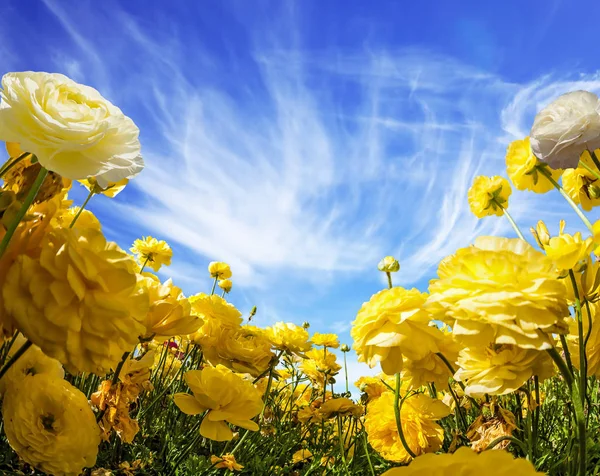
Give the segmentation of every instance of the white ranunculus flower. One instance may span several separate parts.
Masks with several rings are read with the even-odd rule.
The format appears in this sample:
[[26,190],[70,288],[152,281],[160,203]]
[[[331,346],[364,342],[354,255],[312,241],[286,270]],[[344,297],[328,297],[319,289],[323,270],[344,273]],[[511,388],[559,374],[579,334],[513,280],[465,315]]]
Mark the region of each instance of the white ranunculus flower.
[[542,161],[548,164],[552,169],[576,168],[579,162],[580,155],[585,149],[593,150],[600,147],[600,100],[596,94],[585,91],[574,91],[561,96],[537,114],[530,135],[530,142],[533,153]]
[[144,168],[143,160],[140,154],[139,129],[131,119],[123,114],[121,110],[102,97],[97,90],[75,82],[63,75],[40,72],[19,72],[5,74],[2,79],[2,89],[0,93],[0,140],[20,143],[21,149],[35,154],[42,166],[67,178],[77,180],[95,176],[99,183],[118,182],[123,179],[135,176]]

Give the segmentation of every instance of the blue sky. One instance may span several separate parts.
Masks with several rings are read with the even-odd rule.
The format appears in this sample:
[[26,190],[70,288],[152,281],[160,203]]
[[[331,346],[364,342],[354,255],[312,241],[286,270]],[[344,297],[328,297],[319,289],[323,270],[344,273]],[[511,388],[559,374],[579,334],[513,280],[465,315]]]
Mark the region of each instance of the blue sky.
[[[175,251],[173,265],[163,271],[189,294],[210,289],[206,266],[211,259],[230,262],[235,277],[231,299],[244,313],[258,305],[257,323],[265,326],[278,320],[311,321],[312,330],[340,332],[343,341],[350,342],[348,328],[361,304],[385,284],[375,267],[381,257],[393,253],[403,265],[396,282],[425,290],[439,260],[483,233],[515,236],[504,220],[491,218],[478,222],[469,212],[465,194],[475,174],[504,174],[504,152],[509,141],[526,136],[536,111],[559,94],[576,89],[600,90],[596,45],[600,5],[592,1],[423,2],[342,0],[255,1],[251,0],[105,0],[4,0],[0,6],[0,54],[3,72],[25,70],[58,71],[100,90],[138,123],[147,167],[116,200],[96,196],[89,207],[102,219],[106,235],[127,249],[136,237],[149,234],[168,241]],[[554,231],[560,218],[566,218],[570,232],[581,228],[577,219],[557,195],[512,194],[510,211],[525,231],[542,217]],[[362,371],[351,357],[352,379]],[[85,194],[76,189],[71,196],[80,204]]]

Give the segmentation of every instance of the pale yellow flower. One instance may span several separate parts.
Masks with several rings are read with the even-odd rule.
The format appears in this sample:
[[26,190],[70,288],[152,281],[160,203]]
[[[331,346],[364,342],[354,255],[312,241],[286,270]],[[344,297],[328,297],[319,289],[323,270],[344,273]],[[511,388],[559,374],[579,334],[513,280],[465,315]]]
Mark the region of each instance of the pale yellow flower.
[[487,176],[479,176],[474,179],[473,184],[468,192],[468,199],[471,211],[477,218],[481,218],[492,215],[501,216],[504,214],[504,209],[508,207],[508,200],[512,191],[509,183],[505,178],[498,176],[489,177]]
[[391,273],[392,272],[398,272],[400,268],[400,263],[392,256],[387,256],[379,262],[378,267],[379,271]]
[[84,179],[78,181],[90,192],[92,191],[96,194],[101,194],[111,198],[115,197],[126,187],[129,182],[129,178],[124,178],[116,183],[114,182],[109,183],[104,186],[100,186],[98,182],[94,176]]
[[[585,211],[591,211],[593,207],[600,205],[600,180],[597,179],[596,175],[584,167],[580,166],[565,170],[562,177],[562,187],[569,196],[576,204],[580,204]],[[598,170],[589,153],[586,150],[581,156],[580,161],[593,170]],[[600,157],[600,149],[596,149],[595,154]]]
[[578,232],[573,235],[562,233],[558,236],[550,238],[548,243],[544,248],[547,255],[555,264],[560,269],[569,270],[574,268],[579,261],[585,259],[590,253],[593,247],[593,243],[592,236],[582,240],[581,232]]
[[562,173],[562,170],[553,170],[546,164],[542,162],[533,154],[530,144],[530,138],[527,137],[521,140],[515,140],[507,147],[506,159],[507,173],[509,178],[518,190],[529,190],[538,193],[545,193],[553,189],[553,185],[541,171],[542,169],[549,173],[555,181],[558,181]]
[[141,239],[136,239],[130,251],[135,254],[138,261],[142,266],[147,265],[151,267],[156,273],[163,265],[170,266],[173,253],[169,245],[164,241],[160,241],[155,238],[148,236]]

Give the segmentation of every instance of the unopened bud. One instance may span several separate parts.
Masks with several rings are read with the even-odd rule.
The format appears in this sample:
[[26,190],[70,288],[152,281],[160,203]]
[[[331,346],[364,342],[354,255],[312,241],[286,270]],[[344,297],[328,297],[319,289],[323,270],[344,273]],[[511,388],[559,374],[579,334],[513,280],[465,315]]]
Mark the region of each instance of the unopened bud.
[[548,245],[550,240],[550,236],[547,228],[544,222],[540,220],[537,224],[534,236],[540,247],[543,248]]
[[303,322],[302,326],[305,330],[306,329],[310,328],[310,323],[309,323],[305,321],[306,322]]
[[248,321],[251,321],[254,316],[255,315],[257,311],[257,307],[255,305],[251,310],[249,316]]
[[592,184],[587,187],[588,193],[591,199],[596,199],[600,198],[600,187],[597,186]]
[[378,265],[378,269],[383,272],[390,273],[399,271],[400,265],[398,261],[392,256],[387,256],[380,261]]
[[350,351],[350,347],[346,344],[342,344],[340,348],[341,351],[344,352],[348,352]]

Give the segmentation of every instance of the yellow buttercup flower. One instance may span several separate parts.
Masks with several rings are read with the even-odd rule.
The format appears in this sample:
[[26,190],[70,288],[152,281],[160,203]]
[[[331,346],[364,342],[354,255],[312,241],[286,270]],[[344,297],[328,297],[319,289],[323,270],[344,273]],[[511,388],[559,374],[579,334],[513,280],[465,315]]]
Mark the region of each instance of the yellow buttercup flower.
[[525,139],[513,141],[507,148],[506,159],[507,172],[508,176],[518,190],[529,190],[538,193],[545,193],[553,189],[553,185],[544,174],[539,171],[542,169],[551,174],[553,180],[558,181],[562,174],[562,170],[553,170],[545,163],[540,161],[532,152],[530,142],[530,138],[526,137]]
[[399,262],[392,256],[387,256],[379,262],[378,267],[379,271],[390,273],[393,272],[398,272],[400,268]]
[[188,299],[192,307],[192,312],[205,320],[205,324],[213,322],[217,325],[228,328],[238,328],[243,321],[241,312],[231,304],[224,299],[216,295],[208,295],[202,293],[189,297]]
[[297,451],[292,455],[292,461],[294,464],[302,462],[305,462],[311,459],[313,455],[312,454],[308,449],[301,449]]
[[542,220],[539,220],[537,224],[535,229],[533,228],[530,229],[539,247],[543,249],[547,246],[550,240],[550,235],[547,228],[545,224]]
[[544,249],[547,255],[556,265],[560,269],[568,270],[573,269],[578,262],[586,258],[590,253],[593,247],[593,241],[591,236],[583,240],[580,231],[573,235],[562,233],[558,236],[550,238],[548,243]]
[[522,349],[513,345],[500,345],[494,344],[484,348],[477,347],[461,349],[457,362],[459,367],[455,375],[456,379],[465,383],[465,394],[474,397],[482,397],[486,394],[493,395],[504,395],[515,392],[530,378],[536,374],[541,382],[554,374],[553,364],[546,352],[530,349]]
[[[64,378],[65,373],[63,367],[57,360],[46,356],[37,346],[32,345],[9,369],[0,381],[0,395],[4,394],[6,390],[19,384],[23,379],[29,375],[47,374],[58,379]],[[27,341],[20,333],[13,343],[7,355],[7,359],[12,357]]]
[[304,328],[291,323],[278,322],[274,325],[266,328],[266,335],[274,347],[280,350],[302,354],[310,350],[311,346],[308,333]]
[[210,459],[211,463],[215,468],[220,469],[227,469],[231,471],[240,471],[245,467],[239,464],[238,464],[233,454],[225,454],[221,456],[212,455]]
[[[592,258],[589,254],[585,259],[586,260],[579,263],[578,268],[574,274],[577,287],[577,293],[580,299],[590,302],[597,302],[600,298],[600,262]],[[566,290],[568,302],[573,306],[575,302],[575,294],[571,279],[567,278],[562,280]]]
[[221,289],[226,292],[224,293],[228,293],[230,292],[232,288],[232,284],[231,280],[227,279],[222,279],[218,281],[218,285],[220,289]]
[[379,376],[364,376],[359,378],[354,384],[359,390],[367,395],[369,402],[379,397],[385,392],[394,391],[391,389],[395,389],[395,378],[381,373]]
[[76,83],[62,74],[37,72],[18,72],[5,74],[2,79],[0,118],[0,140],[19,143],[24,151],[35,154],[42,166],[67,178],[75,180],[95,176],[101,185],[133,177],[141,171],[144,165],[140,153],[139,130],[134,122],[92,88]]
[[[565,191],[576,204],[580,204],[585,211],[591,211],[593,207],[600,205],[600,182],[594,174],[582,166],[578,166],[577,168],[565,170],[562,177],[562,186]],[[579,160],[593,170],[597,169],[588,151],[584,151]],[[600,152],[598,149],[596,153]]]
[[329,347],[330,348],[339,348],[339,343],[338,336],[332,333],[328,334],[324,334],[316,332],[312,335],[311,341],[313,345]]
[[111,182],[101,187],[95,177],[89,177],[89,178],[78,181],[90,192],[94,192],[96,194],[101,194],[111,198],[113,198],[119,194],[126,186],[129,182],[129,178],[125,178],[117,182]]
[[172,251],[169,245],[164,241],[160,241],[150,236],[135,240],[135,241],[130,251],[135,254],[138,261],[143,267],[146,264],[152,268],[156,273],[160,269],[162,265],[170,266],[172,257]]
[[53,475],[78,476],[84,468],[94,466],[100,442],[100,431],[86,397],[83,393],[64,380],[48,374],[27,375],[17,386],[8,389],[4,397],[2,410],[5,432],[10,445],[23,460],[37,469]]
[[536,471],[532,463],[526,459],[520,458],[515,459],[509,452],[503,450],[485,451],[477,454],[468,447],[461,447],[456,452],[437,455],[431,454],[424,455],[417,458],[407,466],[394,468],[385,472],[382,476],[453,476],[461,474],[467,474],[493,476],[532,476],[545,474]]
[[226,422],[251,431],[257,431],[260,427],[251,419],[260,413],[263,407],[261,395],[251,382],[242,379],[224,366],[218,365],[214,368],[207,367],[202,370],[192,370],[185,373],[184,378],[193,395],[182,393],[178,393],[173,396],[174,401],[181,411],[190,415],[196,415],[208,411],[202,421],[200,428],[200,434],[206,438],[217,441],[227,441],[233,439],[233,433]]
[[227,263],[221,262],[210,262],[208,268],[208,270],[211,277],[221,279],[227,279],[231,278],[232,274],[230,267]]
[[188,300],[183,294],[180,288],[174,285],[170,279],[161,284],[160,280],[154,276],[149,274],[142,280],[148,292],[150,305],[147,316],[145,337],[152,337],[159,342],[178,335],[188,335],[197,331],[203,323],[202,319],[192,314],[192,307]]
[[498,176],[489,177],[485,176],[479,176],[474,179],[473,184],[468,193],[468,199],[471,211],[478,218],[494,215],[498,216],[502,216],[508,205],[508,200],[512,191],[509,183],[505,178]]
[[40,255],[37,259],[24,255],[18,256],[8,272],[2,291],[6,309],[10,312],[23,334],[49,356],[58,359],[71,374],[83,371],[102,375],[116,367],[124,352],[132,350],[145,330],[145,318],[148,311],[148,297],[137,278],[133,260],[114,243],[108,242],[101,233],[91,229],[73,229],[54,229],[43,238]]
[[338,364],[336,355],[330,352],[326,349],[313,349],[305,353],[306,358],[300,364],[300,369],[306,374],[313,384],[323,388],[323,386],[329,384],[331,380],[341,369],[341,365]]
[[354,340],[354,348],[358,355],[359,362],[365,362],[372,368],[379,362],[384,373],[391,375],[401,371],[404,355],[414,360],[422,359],[430,353],[439,352],[438,344],[439,336],[435,329],[428,326],[430,315],[422,308],[428,296],[415,289],[408,290],[401,287],[393,287],[379,292],[371,297],[370,301],[364,303],[358,313],[351,330],[351,335]]
[[482,347],[491,343],[516,345],[523,348],[542,350],[552,348],[551,333],[567,333],[565,318],[569,314],[564,287],[551,260],[522,240],[493,237],[479,237],[471,247],[459,249],[455,254],[443,259],[438,268],[438,278],[431,281],[429,286],[430,294],[426,306],[435,318],[446,322],[452,327],[454,337],[469,347]]
[[[584,336],[589,336],[586,344],[587,376],[593,376],[600,377],[600,323],[598,316],[600,316],[600,302],[589,303],[592,325],[590,330],[587,311],[587,306],[583,306],[582,310],[583,318],[583,324]],[[574,356],[579,355],[579,343],[577,323],[574,319],[570,324],[570,334],[567,341],[569,349]],[[580,365],[579,358],[573,358],[573,364],[579,371]]]
[[58,227],[68,228],[75,217],[79,214],[74,226],[76,229],[85,229],[83,228],[93,229],[100,232],[102,229],[100,222],[94,214],[90,210],[84,209],[79,215],[80,207],[70,207],[68,208],[60,209],[54,218],[54,225]]
[[[425,453],[438,451],[442,445],[445,431],[436,422],[450,414],[450,408],[441,401],[434,399],[422,393],[406,397],[401,409],[401,420],[402,428],[407,444],[414,454],[418,456]],[[369,404],[364,423],[370,445],[383,457],[390,461],[406,463],[412,459],[406,451],[399,438],[394,411],[394,393],[385,391],[381,396]]]
[[359,418],[363,412],[363,407],[354,403],[351,399],[343,397],[345,398],[336,398],[328,400],[320,406],[319,410],[325,419],[336,415],[340,415],[344,416],[351,415]]

